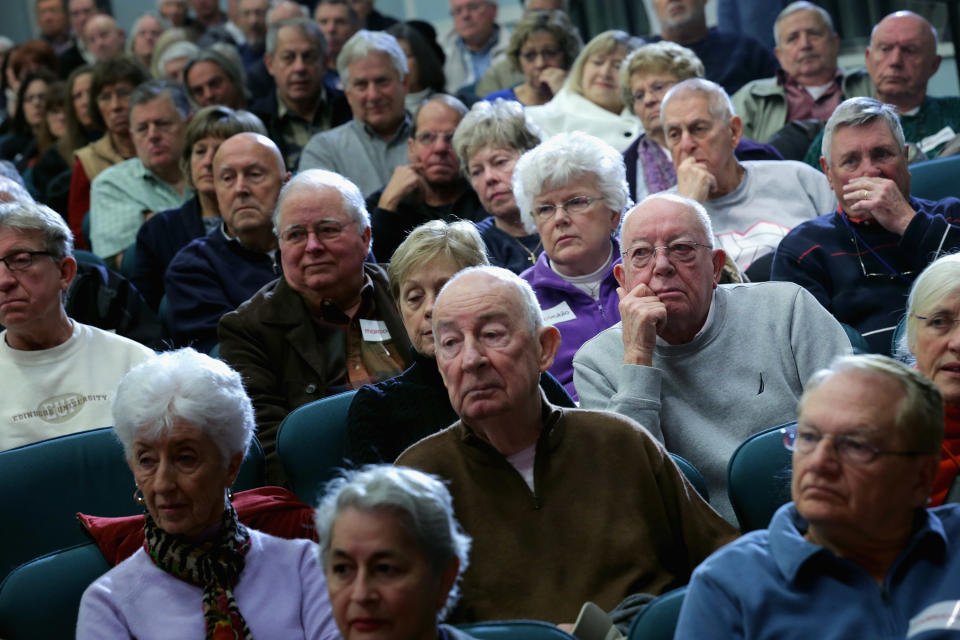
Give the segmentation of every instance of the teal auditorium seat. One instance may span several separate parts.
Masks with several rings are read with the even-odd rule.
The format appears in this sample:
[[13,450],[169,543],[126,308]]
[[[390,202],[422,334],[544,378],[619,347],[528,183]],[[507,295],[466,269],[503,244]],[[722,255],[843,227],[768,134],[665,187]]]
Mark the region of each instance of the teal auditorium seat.
[[743,533],[767,527],[775,511],[790,500],[790,484],[792,465],[791,453],[783,445],[782,428],[795,424],[795,421],[765,429],[751,436],[738,446],[728,462],[727,473],[728,495]]
[[504,621],[481,622],[456,625],[457,628],[480,640],[575,640],[574,636],[571,635],[552,624],[540,621],[528,620],[508,620]]
[[94,264],[100,266],[107,267],[106,262],[101,258],[95,254],[89,251],[76,249],[73,253],[75,259],[80,263]]
[[863,354],[872,353],[868,343],[861,333],[853,327],[844,323],[839,323],[846,334],[853,350],[854,354]]
[[110,568],[95,542],[88,542],[70,548],[53,552],[17,567],[0,583],[0,637],[10,640],[42,638],[74,638],[80,600],[84,589]]
[[671,452],[670,454],[674,461],[683,473],[687,479],[694,487],[703,499],[705,501],[709,502],[709,492],[705,480],[699,470],[691,463],[680,455]]
[[[47,553],[90,541],[76,517],[76,512],[109,517],[136,515],[143,510],[134,500],[134,480],[125,460],[122,447],[110,427],[63,436],[0,452],[0,486],[5,488],[0,497],[0,579],[18,565]],[[264,455],[259,442],[254,439],[233,488],[237,491],[262,486],[264,477]]]
[[946,197],[960,197],[960,155],[955,155],[916,163],[909,166],[911,177],[911,195],[924,199],[939,200]]
[[661,595],[652,601],[638,613],[631,624],[628,634],[628,640],[672,640],[687,587],[683,586],[665,593]]
[[276,439],[277,454],[286,474],[290,488],[304,503],[315,506],[322,495],[324,484],[334,476],[337,469],[344,466],[347,446],[347,433],[346,420],[350,405],[356,392],[353,390],[320,399],[295,409],[281,422]]

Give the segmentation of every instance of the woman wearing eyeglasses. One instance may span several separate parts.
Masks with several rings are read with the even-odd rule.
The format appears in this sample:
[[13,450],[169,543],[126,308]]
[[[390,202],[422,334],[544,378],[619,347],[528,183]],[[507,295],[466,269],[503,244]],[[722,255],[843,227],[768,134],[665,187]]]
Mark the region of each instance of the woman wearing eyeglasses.
[[539,231],[544,250],[533,267],[520,274],[533,287],[543,311],[545,321],[556,326],[562,337],[561,345],[550,371],[575,399],[572,360],[580,346],[598,333],[620,321],[618,287],[612,268],[621,260],[619,246],[615,238],[622,214],[629,204],[623,159],[618,151],[595,137],[577,132],[558,135],[524,154],[517,162],[513,177],[514,193],[524,225],[529,232]]
[[526,106],[542,105],[550,101],[563,86],[570,68],[582,47],[582,42],[576,28],[563,11],[536,11],[528,14],[517,23],[506,52],[513,69],[523,74],[525,81],[514,87],[500,90],[486,95],[484,99],[490,101],[500,98],[517,101]]
[[901,353],[914,361],[918,370],[934,382],[943,396],[945,408],[945,430],[940,465],[931,496],[931,506],[960,501],[960,377],[960,330],[957,323],[960,318],[960,254],[952,254],[938,259],[928,266],[915,281],[909,295],[907,306],[907,330],[900,346]]

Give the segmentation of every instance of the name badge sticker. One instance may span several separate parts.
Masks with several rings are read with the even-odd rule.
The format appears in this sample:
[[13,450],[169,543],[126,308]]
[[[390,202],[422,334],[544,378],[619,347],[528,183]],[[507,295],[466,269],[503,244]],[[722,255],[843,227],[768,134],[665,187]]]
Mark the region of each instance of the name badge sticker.
[[936,147],[953,139],[956,135],[949,125],[939,131],[920,140],[918,144],[919,148],[925,153],[929,153]]
[[930,605],[910,620],[909,626],[906,637],[909,639],[927,631],[960,630],[960,600],[946,600]]
[[391,340],[390,334],[386,324],[382,321],[376,320],[360,319],[360,324],[362,332],[363,340],[369,342],[383,342]]
[[546,310],[542,310],[544,323],[548,325],[555,325],[564,322],[576,319],[576,315],[572,311],[566,301]]

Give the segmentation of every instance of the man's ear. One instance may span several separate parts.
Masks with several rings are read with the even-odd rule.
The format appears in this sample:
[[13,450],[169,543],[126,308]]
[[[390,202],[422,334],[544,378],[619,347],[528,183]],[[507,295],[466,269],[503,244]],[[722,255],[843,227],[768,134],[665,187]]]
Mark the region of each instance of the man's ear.
[[743,126],[741,118],[735,115],[730,118],[730,126],[733,139],[733,146],[735,149],[741,140]]
[[60,273],[60,285],[61,291],[66,291],[69,287],[76,275],[78,267],[76,259],[71,256],[62,258],[59,265]]
[[613,273],[620,287],[627,289],[625,282],[626,282],[626,275],[625,270],[622,263],[617,263],[613,269]]
[[559,331],[553,326],[544,326],[539,331],[538,339],[540,343],[541,351],[539,362],[541,373],[547,371],[552,365],[561,343],[561,336]]
[[717,249],[713,251],[712,260],[714,271],[713,288],[716,288],[719,282],[726,259],[725,251],[721,249]]

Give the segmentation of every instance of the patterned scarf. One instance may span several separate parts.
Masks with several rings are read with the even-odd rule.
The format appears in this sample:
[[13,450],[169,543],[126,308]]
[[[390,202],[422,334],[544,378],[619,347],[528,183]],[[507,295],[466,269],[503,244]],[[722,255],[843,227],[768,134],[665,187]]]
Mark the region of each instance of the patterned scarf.
[[252,635],[238,608],[233,591],[245,564],[245,556],[251,546],[249,530],[238,521],[236,511],[228,501],[225,507],[220,530],[213,538],[197,543],[188,542],[159,528],[147,512],[145,518],[144,531],[145,535],[144,548],[156,566],[176,577],[203,589],[202,607],[206,630],[206,640],[252,640]]
[[663,152],[659,145],[644,133],[639,139],[638,150],[639,160],[643,168],[643,174],[648,193],[653,194],[673,187],[677,182],[676,171],[671,161]]

